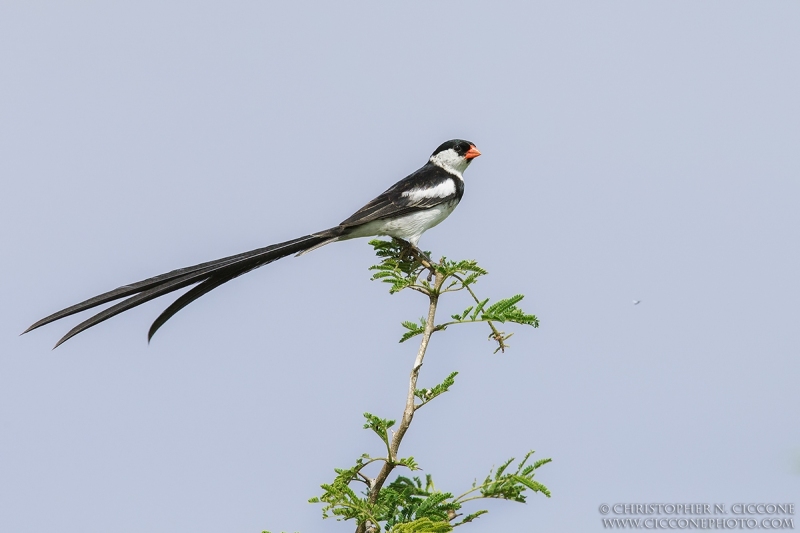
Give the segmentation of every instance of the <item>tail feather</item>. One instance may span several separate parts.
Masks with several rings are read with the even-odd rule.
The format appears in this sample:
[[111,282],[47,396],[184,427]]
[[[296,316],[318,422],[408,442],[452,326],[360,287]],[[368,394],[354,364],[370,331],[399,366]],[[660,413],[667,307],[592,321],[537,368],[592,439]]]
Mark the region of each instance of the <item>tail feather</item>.
[[229,272],[219,273],[215,273],[182,295],[162,312],[153,323],[148,332],[148,343],[152,338],[157,330],[179,311],[197,299],[223,284],[253,269],[243,267]]
[[204,294],[230,280],[249,271],[286,256],[316,247],[341,233],[341,228],[336,227],[328,230],[255,250],[176,270],[114,289],[57,312],[34,323],[23,334],[57,320],[121,298],[130,297],[125,300],[106,309],[83,322],[71,330],[57,343],[55,347],[81,332],[120,313],[163,295],[196,283],[203,282],[179,298],[161,314],[151,328],[148,339],[152,337],[156,330],[181,309]]
[[223,266],[239,259],[238,255],[214,261],[179,269],[132,284],[122,286],[69,307],[52,314],[36,322],[23,332],[23,334],[60,319],[109,302],[144,291],[183,276],[210,268],[215,268]]
[[199,274],[187,274],[186,276],[165,282],[160,285],[138,293],[100,312],[79,324],[72,329],[57,342],[54,349],[77,334],[114,316],[153,299],[190,285],[209,275],[206,271]]

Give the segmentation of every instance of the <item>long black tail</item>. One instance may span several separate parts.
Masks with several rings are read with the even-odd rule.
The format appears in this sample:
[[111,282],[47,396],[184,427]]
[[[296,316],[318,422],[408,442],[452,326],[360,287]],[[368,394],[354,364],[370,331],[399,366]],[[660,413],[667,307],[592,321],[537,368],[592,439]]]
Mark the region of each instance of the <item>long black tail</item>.
[[77,334],[120,313],[158,297],[194,284],[199,284],[177,299],[155,321],[148,332],[148,341],[163,324],[184,307],[215,288],[247,272],[292,254],[300,253],[334,240],[342,234],[342,227],[336,227],[324,231],[281,243],[189,267],[179,269],[109,291],[57,312],[34,323],[23,334],[57,320],[121,298],[129,297],[84,321],[72,329],[56,343],[55,348]]

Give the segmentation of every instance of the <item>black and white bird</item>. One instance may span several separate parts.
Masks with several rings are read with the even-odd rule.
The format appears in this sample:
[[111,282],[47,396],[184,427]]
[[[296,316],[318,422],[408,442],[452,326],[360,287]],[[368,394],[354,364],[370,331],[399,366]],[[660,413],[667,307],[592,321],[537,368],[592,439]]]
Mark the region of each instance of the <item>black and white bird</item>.
[[448,217],[458,204],[464,193],[463,172],[480,153],[472,142],[455,139],[444,143],[435,150],[426,164],[382,193],[337,226],[288,241],[228,257],[176,270],[109,291],[57,312],[31,325],[24,333],[60,319],[118,299],[127,298],[79,324],[58,341],[54,348],[81,332],[120,313],[158,297],[191,285],[196,285],[177,299],[158,316],[148,332],[148,341],[160,327],[182,308],[219,286],[247,272],[292,254],[301,255],[333,242],[367,236],[389,236],[406,241],[415,247],[423,233]]

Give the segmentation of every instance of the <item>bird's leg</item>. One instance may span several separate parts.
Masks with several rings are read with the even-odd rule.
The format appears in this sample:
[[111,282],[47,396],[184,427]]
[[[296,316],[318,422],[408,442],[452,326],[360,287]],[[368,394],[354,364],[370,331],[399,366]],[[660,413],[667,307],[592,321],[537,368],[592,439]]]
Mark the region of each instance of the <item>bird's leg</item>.
[[403,239],[395,238],[396,241],[402,245],[399,254],[401,260],[402,260],[409,256],[413,257],[415,256],[414,251],[414,246],[409,242]]
[[430,283],[432,280],[435,273],[435,269],[433,265],[433,261],[420,249],[415,246],[414,245],[413,249],[417,256],[418,261],[426,268],[428,269],[427,281]]
[[411,254],[425,267],[430,269],[433,264],[432,259],[425,254],[422,250],[417,247],[413,245],[409,244]]
[[425,268],[429,271],[427,278],[427,282],[431,282],[435,273],[435,269],[433,265],[433,261],[419,248],[409,242],[402,239],[396,239],[403,244],[400,254],[401,258],[407,255],[411,256]]

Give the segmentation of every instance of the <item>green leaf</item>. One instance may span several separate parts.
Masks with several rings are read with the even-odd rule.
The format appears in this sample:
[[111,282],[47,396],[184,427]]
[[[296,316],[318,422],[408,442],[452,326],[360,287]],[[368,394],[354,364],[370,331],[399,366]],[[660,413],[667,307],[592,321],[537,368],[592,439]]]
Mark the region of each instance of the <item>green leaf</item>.
[[520,293],[509,298],[504,299],[497,302],[487,308],[486,313],[495,314],[500,314],[513,306],[524,298]]
[[423,402],[415,407],[418,408],[440,395],[448,391],[455,381],[454,379],[458,374],[458,372],[453,372],[445,378],[443,382],[429,389],[425,388],[415,390],[414,395]]
[[406,458],[402,458],[397,461],[398,464],[406,467],[413,471],[421,469],[418,464],[413,457],[408,457]]
[[471,320],[475,320],[476,318],[481,312],[490,299],[486,298],[478,303],[474,310],[470,316]]
[[378,435],[385,444],[388,451],[389,445],[388,429],[396,422],[392,420],[383,419],[369,413],[364,413],[363,416],[367,419],[367,423],[364,424],[364,429],[370,429]]
[[415,520],[412,522],[398,524],[387,531],[390,533],[448,533],[453,531],[453,526],[446,521],[439,521],[435,522],[426,517]]
[[514,475],[513,478],[516,482],[524,485],[530,489],[535,492],[541,492],[548,497],[552,497],[549,489],[540,483],[528,477],[519,475]]
[[427,322],[425,318],[421,317],[418,324],[410,321],[406,321],[402,322],[403,327],[409,330],[402,336],[399,342],[402,343],[409,339],[421,334],[424,332]]
[[472,521],[480,516],[488,513],[488,510],[481,510],[474,513],[472,513],[468,515],[458,523],[454,524],[454,526],[456,526],[467,523],[472,522]]
[[378,495],[377,508],[381,510],[377,518],[382,521],[386,521],[387,527],[391,531],[396,531],[391,528],[426,518],[433,522],[447,523],[461,505],[451,500],[454,495],[437,491],[434,487],[430,476],[426,476],[425,484],[419,477],[410,478],[403,476],[398,476],[395,480],[383,488]]
[[543,485],[533,479],[535,471],[540,466],[550,461],[549,459],[538,461],[533,465],[526,466],[526,462],[534,452],[530,450],[518,464],[515,472],[507,474],[506,470],[514,460],[513,458],[502,464],[492,475],[491,471],[479,488],[482,496],[486,498],[499,498],[524,503],[526,499],[525,490],[529,489],[535,492],[540,492],[550,498],[551,492]]
[[520,294],[516,295],[499,301],[486,308],[480,315],[482,320],[496,321],[501,323],[510,322],[537,327],[539,326],[538,318],[534,315],[526,314],[515,305],[525,297]]
[[462,313],[458,314],[451,315],[451,319],[452,318],[457,321],[463,321],[473,308],[473,306],[468,306]]

